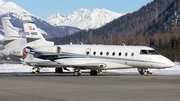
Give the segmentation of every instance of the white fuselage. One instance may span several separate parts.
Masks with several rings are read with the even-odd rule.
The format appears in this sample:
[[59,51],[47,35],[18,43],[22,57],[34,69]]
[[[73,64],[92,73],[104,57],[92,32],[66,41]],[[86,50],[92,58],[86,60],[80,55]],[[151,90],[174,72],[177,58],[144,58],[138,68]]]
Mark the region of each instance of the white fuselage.
[[103,68],[100,67],[95,69],[114,69],[133,68],[157,68],[157,69],[173,67],[174,65],[174,63],[165,57],[159,54],[154,53],[156,54],[147,53],[141,54],[141,50],[148,50],[157,52],[152,48],[143,46],[122,46],[104,45],[58,45],[58,47],[61,47],[61,52],[58,58],[53,61],[60,63],[58,64],[70,64],[76,66],[86,64],[104,64]]

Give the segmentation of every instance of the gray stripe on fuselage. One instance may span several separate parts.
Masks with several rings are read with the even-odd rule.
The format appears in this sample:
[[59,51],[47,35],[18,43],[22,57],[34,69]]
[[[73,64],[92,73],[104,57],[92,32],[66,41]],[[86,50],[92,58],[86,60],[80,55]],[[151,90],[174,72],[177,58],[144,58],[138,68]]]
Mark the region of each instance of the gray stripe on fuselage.
[[74,53],[62,52],[62,54],[60,54],[58,58],[54,60],[60,59],[73,58],[84,58],[85,60],[86,56],[89,58],[96,59],[104,59],[111,60],[109,59],[114,60],[129,61],[143,62],[143,63],[147,62],[145,63],[152,63],[165,64],[163,63],[150,61],[140,60],[128,59],[120,58],[112,57],[98,56],[90,56],[92,55],[88,56],[86,55]]

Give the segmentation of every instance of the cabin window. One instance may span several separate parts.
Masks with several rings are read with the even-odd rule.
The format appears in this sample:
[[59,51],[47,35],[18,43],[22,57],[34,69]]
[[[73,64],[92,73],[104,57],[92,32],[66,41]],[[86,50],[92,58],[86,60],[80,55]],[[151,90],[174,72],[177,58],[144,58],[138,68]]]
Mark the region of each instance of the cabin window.
[[126,52],[125,55],[126,56],[129,54]]
[[106,54],[108,57],[109,53],[109,52],[107,52]]
[[100,55],[103,55],[103,52],[100,52]]
[[115,52],[113,52],[112,55],[115,56]]
[[119,52],[119,56],[121,56],[121,52]]
[[88,51],[86,53],[88,56],[90,52]]
[[155,55],[159,55],[159,53],[155,50],[148,50],[148,53],[151,54]]
[[141,50],[140,54],[148,54],[147,50]]
[[93,55],[96,55],[96,52],[93,52]]
[[134,56],[134,53],[131,53],[131,56]]

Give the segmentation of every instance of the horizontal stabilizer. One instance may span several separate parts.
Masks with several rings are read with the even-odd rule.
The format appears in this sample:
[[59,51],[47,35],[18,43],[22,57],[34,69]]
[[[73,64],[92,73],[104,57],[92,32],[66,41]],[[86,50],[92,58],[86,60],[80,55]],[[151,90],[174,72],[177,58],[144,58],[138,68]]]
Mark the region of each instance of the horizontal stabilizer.
[[25,38],[26,37],[17,36],[13,36],[11,37],[7,37],[3,39],[0,40],[1,42],[8,41],[13,41],[13,40]]
[[1,60],[0,64],[23,64],[20,62],[10,62],[6,61],[2,62]]

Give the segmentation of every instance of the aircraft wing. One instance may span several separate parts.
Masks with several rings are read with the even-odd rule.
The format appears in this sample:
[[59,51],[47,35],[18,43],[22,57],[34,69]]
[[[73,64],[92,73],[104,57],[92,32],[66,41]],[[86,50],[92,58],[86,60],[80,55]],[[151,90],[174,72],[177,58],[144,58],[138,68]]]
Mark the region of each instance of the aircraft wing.
[[106,64],[98,63],[93,63],[89,64],[71,64],[73,65],[69,64],[66,65],[64,64],[66,67],[78,67],[82,69],[95,69],[96,70],[101,69],[105,69],[106,68]]
[[55,62],[47,61],[37,61],[35,62],[26,62],[24,63],[32,66],[36,66],[34,65],[41,67],[61,67],[63,66]]
[[85,64],[61,64],[54,62],[50,62],[52,61],[47,62],[43,61],[45,62],[39,61],[41,62],[26,62],[26,64],[31,65],[41,66],[39,67],[43,66],[41,67],[78,67],[82,69],[99,69],[97,68],[102,69],[106,67],[106,64],[101,63],[97,63]]
[[12,37],[7,37],[0,40],[1,42],[8,41],[12,41],[20,38],[24,38],[26,37],[18,36],[10,36]]

